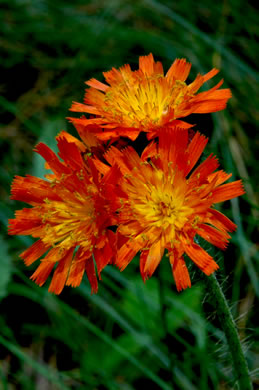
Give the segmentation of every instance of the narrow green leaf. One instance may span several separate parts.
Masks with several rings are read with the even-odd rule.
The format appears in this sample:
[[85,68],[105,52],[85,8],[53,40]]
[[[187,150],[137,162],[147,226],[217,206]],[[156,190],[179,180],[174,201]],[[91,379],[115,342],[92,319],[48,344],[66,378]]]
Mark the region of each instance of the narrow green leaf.
[[69,390],[69,386],[68,388],[63,381],[59,378],[60,374],[56,371],[50,367],[45,365],[45,364],[37,362],[36,360],[32,358],[16,345],[10,341],[6,339],[1,335],[0,336],[0,343],[18,358],[25,363],[29,365],[37,372],[41,375],[48,379],[49,381],[50,382],[58,386],[58,388],[62,389],[63,390]]
[[0,246],[1,250],[0,267],[0,300],[6,296],[7,294],[7,286],[10,280],[12,267],[11,259],[8,253],[8,247],[2,236],[0,236]]

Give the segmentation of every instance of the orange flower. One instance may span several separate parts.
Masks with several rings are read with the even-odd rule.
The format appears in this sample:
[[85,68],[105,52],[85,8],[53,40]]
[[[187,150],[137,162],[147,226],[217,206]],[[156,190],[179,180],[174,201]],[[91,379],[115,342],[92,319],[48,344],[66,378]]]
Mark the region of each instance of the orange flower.
[[106,81],[109,85],[100,82],[96,79],[92,79],[86,83],[90,88],[86,90],[84,104],[74,102],[71,111],[91,114],[95,116],[89,119],[83,117],[79,119],[69,118],[81,134],[87,131],[93,132],[99,139],[106,140],[120,136],[124,136],[134,140],[138,135],[140,131],[148,132],[148,138],[155,136],[158,130],[165,126],[172,126],[181,123],[181,127],[191,127],[187,124],[176,119],[185,117],[193,113],[209,113],[219,111],[226,107],[226,103],[231,96],[230,89],[218,89],[223,84],[223,79],[211,89],[205,92],[197,93],[202,85],[218,73],[218,69],[213,69],[204,76],[199,74],[191,84],[187,85],[186,80],[190,72],[191,64],[184,59],[176,59],[165,76],[161,62],[155,62],[152,54],[139,58],[139,70],[132,71],[129,65],[125,65],[118,70],[114,68],[110,71],[103,73]]
[[80,285],[85,270],[94,293],[98,288],[93,259],[94,256],[99,276],[104,266],[110,262],[114,256],[115,234],[106,228],[116,222],[110,206],[109,195],[112,191],[110,182],[118,180],[119,169],[111,170],[102,179],[91,159],[86,156],[86,162],[83,157],[84,145],[68,134],[63,132],[57,138],[58,142],[59,154],[63,161],[59,160],[55,153],[43,143],[38,144],[35,149],[47,162],[46,167],[52,170],[53,174],[46,175],[48,181],[33,176],[15,177],[12,187],[12,198],[30,204],[32,208],[25,208],[16,212],[16,218],[9,221],[9,233],[15,235],[29,235],[40,239],[20,255],[28,266],[44,255],[37,269],[31,277],[40,286],[45,283],[52,270],[56,266],[49,289],[49,291],[59,294],[65,285],[70,285],[74,287]]
[[158,147],[154,142],[149,145],[140,158],[133,148],[128,147],[122,153],[113,147],[106,153],[107,160],[112,164],[119,164],[124,175],[119,184],[124,194],[120,196],[118,236],[118,248],[116,263],[121,270],[125,268],[136,254],[140,251],[140,271],[144,281],[152,275],[161,260],[166,248],[177,288],[179,290],[192,286],[183,255],[187,254],[192,261],[208,276],[219,268],[211,256],[198,245],[198,235],[212,244],[222,249],[226,247],[230,237],[228,233],[235,230],[235,224],[213,207],[216,203],[231,199],[244,193],[241,180],[223,184],[231,175],[221,170],[215,171],[218,166],[218,160],[212,155],[194,169],[194,168],[204,149],[208,139],[197,132],[191,142],[188,144],[188,130],[173,128],[164,132],[160,135]]

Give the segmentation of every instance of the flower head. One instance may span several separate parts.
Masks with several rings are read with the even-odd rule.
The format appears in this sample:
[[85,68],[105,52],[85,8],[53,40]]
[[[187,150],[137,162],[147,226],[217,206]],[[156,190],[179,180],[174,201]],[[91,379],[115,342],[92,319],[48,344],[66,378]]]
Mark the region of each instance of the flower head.
[[83,153],[84,147],[79,141],[75,142],[73,137],[63,132],[57,138],[58,142],[59,154],[63,162],[59,160],[55,153],[43,143],[38,144],[35,149],[46,161],[47,168],[52,170],[53,174],[46,175],[48,181],[33,176],[15,177],[12,187],[12,199],[25,202],[33,207],[16,211],[16,218],[9,221],[9,233],[15,235],[30,235],[38,240],[20,255],[28,266],[45,254],[38,268],[31,277],[39,286],[43,285],[56,265],[49,291],[59,294],[65,285],[78,286],[81,282],[85,270],[93,291],[96,292],[98,287],[93,258],[93,254],[99,275],[105,265],[114,258],[115,234],[106,227],[115,223],[113,212],[109,201],[111,190],[112,175],[119,175],[118,169],[110,170],[108,174],[101,177],[90,158],[85,158]]
[[185,254],[208,276],[219,267],[212,257],[198,245],[197,235],[221,249],[225,248],[230,237],[228,233],[235,230],[236,226],[225,216],[214,208],[215,204],[238,196],[244,193],[241,181],[223,184],[231,175],[221,170],[216,171],[218,164],[217,160],[212,154],[195,169],[195,166],[203,151],[207,142],[206,138],[197,132],[188,145],[188,130],[174,128],[169,131],[165,131],[160,135],[158,147],[154,142],[144,151],[141,159],[133,148],[129,147],[121,153],[112,147],[107,153],[107,160],[112,164],[116,163],[120,165],[123,175],[120,185],[123,195],[120,195],[118,238],[119,248],[117,254],[116,264],[122,270],[126,267],[135,255],[140,251],[140,270],[144,280],[152,275],[162,258],[163,254],[167,250],[178,291],[192,285],[183,255]]
[[[199,74],[191,84],[187,85],[186,80],[190,72],[191,64],[184,59],[176,59],[165,76],[161,62],[155,62],[152,54],[139,58],[139,69],[133,72],[128,64],[118,69],[114,69],[103,73],[107,84],[92,79],[86,83],[90,88],[86,90],[84,104],[74,102],[70,111],[92,114],[93,118],[69,118],[81,134],[85,131],[93,132],[101,139],[105,140],[120,136],[128,137],[133,140],[137,137],[140,131],[148,132],[149,139],[155,135],[157,131],[165,126],[169,127],[180,123],[178,119],[185,117],[192,113],[207,113],[219,111],[225,108],[227,100],[231,97],[230,89],[218,89],[223,84],[223,79],[211,89],[205,92],[197,93],[202,85],[218,73],[218,69],[213,69],[204,76]],[[182,127],[191,127],[187,123],[181,122]]]

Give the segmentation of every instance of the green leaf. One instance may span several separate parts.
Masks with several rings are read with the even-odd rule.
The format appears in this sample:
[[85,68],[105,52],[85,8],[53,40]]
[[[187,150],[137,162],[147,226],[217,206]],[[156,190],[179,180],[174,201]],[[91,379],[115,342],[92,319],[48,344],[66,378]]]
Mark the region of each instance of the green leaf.
[[4,239],[1,235],[0,238],[1,257],[0,262],[0,299],[4,298],[7,294],[7,287],[11,277],[12,266],[11,259],[8,253],[8,246],[4,240]]
[[45,365],[45,364],[37,362],[37,361],[26,353],[19,347],[12,342],[8,340],[1,335],[0,336],[0,343],[22,361],[30,366],[37,372],[41,375],[48,379],[49,382],[53,383],[58,386],[59,389],[65,390],[69,390],[69,387],[67,387],[61,378],[59,373],[50,367]]

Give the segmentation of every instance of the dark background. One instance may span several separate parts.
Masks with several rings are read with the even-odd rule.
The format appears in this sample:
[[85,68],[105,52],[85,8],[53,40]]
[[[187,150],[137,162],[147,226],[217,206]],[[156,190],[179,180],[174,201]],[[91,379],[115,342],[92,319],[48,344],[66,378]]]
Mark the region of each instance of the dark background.
[[93,77],[103,81],[102,72],[129,62],[134,70],[138,65],[138,57],[152,52],[157,60],[161,60],[166,71],[176,57],[185,58],[193,64],[189,80],[193,80],[198,72],[205,73],[217,66],[222,72],[203,89],[207,89],[224,77],[224,87],[231,88],[233,96],[224,112],[207,115],[193,115],[187,119],[211,139],[205,153],[214,152],[219,158],[222,168],[244,181],[246,193],[242,198],[226,202],[220,208],[239,226],[226,252],[209,248],[221,267],[217,275],[232,309],[255,385],[258,362],[258,330],[256,300],[258,254],[256,245],[258,208],[257,187],[258,183],[256,153],[258,146],[256,123],[258,116],[258,87],[257,61],[259,28],[257,11],[245,0],[229,0],[213,2],[184,0],[180,1],[132,0],[87,1],[43,0],[0,0],[0,182],[1,257],[0,266],[0,389],[116,389],[127,390],[171,388],[182,390],[235,389],[231,360],[224,336],[211,305],[207,301],[207,294],[201,273],[190,265],[193,288],[177,294],[167,259],[163,260],[154,276],[144,285],[138,273],[138,258],[122,273],[111,267],[106,267],[97,295],[91,295],[87,279],[78,289],[66,288],[59,297],[49,294],[46,287],[40,288],[29,280],[35,266],[26,269],[18,255],[33,242],[29,237],[11,237],[6,234],[7,219],[13,217],[15,209],[24,207],[20,202],[9,201],[10,185],[15,174],[42,176],[44,172],[43,160],[32,152],[36,142],[43,141],[55,150],[55,137],[60,130],[66,130],[75,135],[75,131],[65,118],[71,114],[68,110],[73,100],[82,102],[86,80]]

